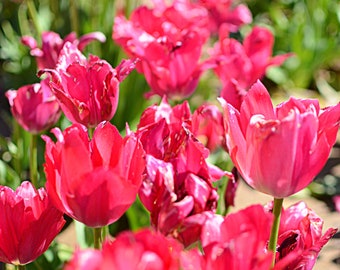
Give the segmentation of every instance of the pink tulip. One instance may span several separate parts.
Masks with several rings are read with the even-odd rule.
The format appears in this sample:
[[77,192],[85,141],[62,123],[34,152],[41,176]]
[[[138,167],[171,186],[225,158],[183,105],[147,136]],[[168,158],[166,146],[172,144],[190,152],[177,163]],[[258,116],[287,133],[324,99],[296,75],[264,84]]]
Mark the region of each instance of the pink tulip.
[[96,249],[87,249],[81,250],[77,249],[73,254],[71,260],[67,263],[63,269],[64,270],[100,270],[104,268],[102,268],[103,260],[103,255],[101,251]]
[[304,269],[308,270],[313,268],[321,249],[337,231],[337,229],[331,228],[326,231],[324,235],[322,235],[323,224],[323,220],[303,202],[299,202],[282,211],[276,258],[277,264],[276,262],[275,270],[282,269]]
[[11,264],[20,265],[28,264],[33,261],[47,250],[52,241],[61,230],[66,221],[63,218],[63,213],[56,209],[52,204],[44,188],[36,190],[30,182],[25,181],[14,191],[6,186],[0,186],[0,193],[0,261]]
[[250,33],[244,38],[243,44],[234,39],[229,37],[229,33],[221,31],[220,40],[216,43],[214,48],[211,52],[212,57],[211,59],[216,65],[213,69],[223,84],[223,88],[220,95],[229,103],[233,105],[237,109],[239,109],[243,99],[249,89],[256,81],[264,76],[268,67],[281,65],[291,54],[285,54],[273,57],[272,58],[272,53],[274,42],[274,36],[268,29],[261,27],[254,27]]
[[142,182],[142,174],[145,168],[144,153],[141,145],[133,133],[131,133],[123,139],[115,127],[108,122],[103,122],[95,129],[92,140],[89,140],[86,128],[78,124],[74,124],[62,133],[58,128],[52,130],[57,139],[56,144],[47,136],[42,137],[46,143],[45,162],[44,166],[47,180],[47,190],[52,200],[59,209],[75,219],[91,227],[101,227],[112,223],[122,216],[135,200],[137,193]]
[[334,145],[339,127],[340,117],[340,103],[320,110],[318,100],[291,98],[287,101],[280,104],[274,109],[269,94],[264,86],[258,81],[249,91],[242,104],[240,110],[235,109],[232,105],[227,103],[224,99],[220,99],[224,112],[224,118],[226,134],[226,142],[229,153],[234,164],[246,182],[255,189],[278,198],[288,197],[306,187],[320,171],[326,162],[333,145]]
[[16,90],[10,90],[6,92],[6,97],[8,98],[12,114],[19,124],[27,131],[34,134],[40,133],[46,130],[55,124],[59,119],[61,112],[60,107],[48,84],[46,79],[39,83],[23,86]]
[[83,50],[87,44],[95,40],[97,40],[101,42],[105,42],[106,38],[101,32],[94,32],[84,35],[78,39],[76,38],[76,34],[73,32],[68,35],[63,39],[55,32],[48,31],[42,33],[42,45],[39,49],[37,42],[33,37],[27,36],[23,36],[21,40],[23,44],[30,48],[30,52],[32,56],[36,57],[37,64],[39,69],[51,68],[55,68],[58,61],[59,55],[63,47],[66,42],[70,42],[74,44],[79,50]]
[[183,246],[174,239],[168,238],[161,234],[152,230],[144,229],[134,233],[130,231],[121,232],[113,241],[108,241],[104,242],[102,251],[89,249],[76,251],[71,260],[67,265],[65,270],[83,270],[88,269],[92,270],[107,269],[111,269],[122,270],[126,269],[165,270],[174,270],[181,269],[186,270],[197,269],[191,267],[195,266],[201,268],[203,261],[196,249],[189,252],[183,250]]
[[226,25],[225,29],[232,32],[236,32],[242,25],[252,23],[252,15],[250,11],[247,6],[240,4],[235,6],[233,2],[237,2],[232,0],[195,0],[198,4],[206,8],[209,12],[210,24],[210,28],[209,26],[211,32],[217,33],[221,25]]
[[189,3],[183,3],[183,1],[177,1],[171,6],[165,7],[163,1],[157,1],[158,5],[153,9],[142,6],[134,10],[129,21],[121,15],[115,18],[112,37],[114,41],[120,45],[130,57],[141,59],[136,67],[139,72],[143,74],[151,89],[147,96],[156,95],[163,97],[164,95],[172,99],[180,99],[190,96],[195,90],[200,76],[207,67],[200,62],[202,47],[207,39],[209,33],[204,25],[207,20],[206,10],[196,6],[192,7]]
[[142,115],[136,132],[141,141],[146,152],[146,175],[139,193],[142,202],[150,212],[152,223],[162,234],[176,236],[186,247],[200,238],[202,227],[209,218],[211,213],[215,213],[218,197],[216,190],[211,182],[218,180],[224,175],[230,176],[230,173],[225,172],[207,162],[209,151],[194,136],[191,132],[191,114],[187,101],[172,108],[164,98],[159,106],[153,105],[146,109]]
[[[248,270],[266,270],[270,269],[273,254],[265,250],[270,233],[270,228],[273,218],[272,214],[265,211],[264,207],[257,205],[253,205],[243,210],[227,215],[220,227],[220,238],[216,241],[204,247],[204,251],[206,263],[206,270],[215,269]],[[207,234],[205,238],[209,238],[209,234]]]
[[59,102],[63,112],[72,123],[79,123],[89,127],[96,127],[100,122],[111,120],[115,113],[117,108],[119,95],[119,84],[135,67],[134,62],[129,60],[123,62],[115,69],[107,62],[91,55],[88,60],[81,53],[74,44],[67,42],[60,53],[59,61],[55,69],[43,69],[38,74],[47,73],[51,75],[51,80],[50,85],[52,90]]

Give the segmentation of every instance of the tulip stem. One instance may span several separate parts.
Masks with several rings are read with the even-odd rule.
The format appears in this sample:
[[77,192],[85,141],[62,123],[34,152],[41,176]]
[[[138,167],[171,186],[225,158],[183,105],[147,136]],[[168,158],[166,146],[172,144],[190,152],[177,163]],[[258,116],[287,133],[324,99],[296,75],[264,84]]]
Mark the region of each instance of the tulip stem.
[[98,228],[93,228],[94,238],[94,248],[96,249],[100,249],[101,247],[102,237],[101,232],[102,234],[102,228],[100,227]]
[[94,132],[94,128],[89,127],[88,130],[88,134],[90,139],[92,139]]
[[274,219],[271,232],[270,239],[268,247],[269,251],[272,251],[273,253],[273,259],[272,266],[276,265],[275,264],[276,253],[276,249],[278,237],[280,221],[282,206],[283,202],[283,198],[274,198],[274,202],[273,211]]
[[16,268],[18,270],[25,270],[26,269],[26,265],[17,265]]
[[30,134],[31,138],[30,145],[30,169],[29,167],[30,173],[30,179],[32,183],[35,188],[38,188],[38,182],[37,157],[37,140],[38,138],[36,134]]

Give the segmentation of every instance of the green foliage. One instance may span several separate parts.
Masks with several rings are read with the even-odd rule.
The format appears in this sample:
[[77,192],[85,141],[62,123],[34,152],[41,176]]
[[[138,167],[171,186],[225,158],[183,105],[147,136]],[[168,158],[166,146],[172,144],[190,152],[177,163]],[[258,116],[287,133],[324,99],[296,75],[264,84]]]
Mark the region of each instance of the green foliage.
[[56,269],[62,269],[64,263],[70,259],[73,252],[73,250],[69,247],[65,245],[59,244],[55,242],[53,242],[47,251],[36,260],[26,266],[26,270],[35,270]]
[[315,81],[320,74],[320,70],[326,70],[329,75],[328,82],[335,89],[339,91],[340,87],[339,80],[335,78],[339,76],[340,49],[340,6],[337,0],[302,0],[279,0],[275,1],[261,1],[261,5],[258,1],[247,1],[254,15],[255,23],[270,25],[275,35],[275,54],[282,52],[292,52],[295,56],[287,60],[283,68],[278,71],[271,73],[271,78],[285,87],[305,89],[317,89]]

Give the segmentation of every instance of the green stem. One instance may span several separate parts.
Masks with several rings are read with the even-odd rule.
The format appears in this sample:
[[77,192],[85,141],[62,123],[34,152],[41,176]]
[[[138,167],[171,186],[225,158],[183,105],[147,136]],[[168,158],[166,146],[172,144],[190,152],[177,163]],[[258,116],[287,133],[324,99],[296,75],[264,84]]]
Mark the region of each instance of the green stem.
[[108,225],[103,227],[102,228],[102,239],[106,239],[109,234],[109,226]]
[[280,221],[282,206],[283,202],[283,198],[274,198],[274,202],[273,211],[274,219],[271,232],[270,239],[268,247],[269,251],[272,251],[273,253],[273,259],[272,266],[276,265],[275,264],[275,260],[276,248],[277,244],[278,236]]
[[93,128],[89,127],[88,130],[88,134],[90,139],[94,138],[93,137],[94,132],[95,128]]
[[102,228],[100,227],[98,228],[93,228],[94,238],[94,247],[95,249],[99,249],[101,248],[102,238],[102,234],[101,236],[102,230]]
[[26,265],[17,265],[16,268],[18,270],[26,270]]
[[34,4],[33,0],[26,0],[26,2],[30,16],[33,22],[35,29],[37,33],[38,38],[40,41],[41,35],[41,31],[38,19],[38,14]]
[[30,171],[30,179],[34,187],[38,188],[38,177],[37,152],[37,142],[38,136],[35,134],[29,134],[31,135],[30,148]]
[[22,166],[21,162],[23,159],[23,139],[20,133],[21,133],[21,128],[15,119],[14,117],[13,119],[13,140],[16,146],[17,146],[17,150],[15,154],[15,157],[13,162],[13,166],[16,172],[18,172],[18,174],[20,174],[19,172],[22,172]]
[[86,229],[87,227],[82,223],[76,220],[74,220],[76,234],[77,244],[80,248],[84,248],[88,247],[86,240]]
[[232,181],[229,179],[226,178],[228,177],[223,177],[222,180],[224,182],[220,182],[223,184],[219,187],[218,188],[219,198],[218,202],[217,213],[223,216],[225,216],[226,215],[228,211],[228,207],[226,207],[225,200],[225,194],[228,184],[229,181]]

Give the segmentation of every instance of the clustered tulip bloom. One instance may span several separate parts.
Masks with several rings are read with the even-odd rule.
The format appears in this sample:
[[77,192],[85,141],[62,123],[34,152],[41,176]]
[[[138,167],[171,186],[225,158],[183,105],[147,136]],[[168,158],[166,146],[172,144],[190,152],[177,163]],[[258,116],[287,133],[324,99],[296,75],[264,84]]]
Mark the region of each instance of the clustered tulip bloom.
[[112,68],[110,64],[104,60],[99,59],[97,56],[90,55],[89,60],[81,53],[73,43],[66,42],[59,56],[59,60],[55,69],[44,69],[39,72],[39,76],[45,73],[51,74],[51,80],[50,85],[52,90],[59,102],[62,110],[68,119],[73,123],[79,123],[91,128],[96,126],[103,121],[110,121],[114,115],[117,109],[119,94],[119,85],[125,78],[135,67],[134,61],[130,60],[123,61],[117,68]]
[[[273,220],[272,210],[270,205],[264,207],[260,205],[252,205],[240,211],[227,215],[220,224],[219,228],[220,232],[216,232],[216,228],[210,227],[206,228],[206,233],[203,237],[202,242],[209,241],[211,229],[213,234],[217,235],[214,240],[203,246],[206,269],[251,269],[266,270],[271,269],[271,264],[274,254],[268,250],[268,241]],[[322,219],[315,214],[304,202],[299,202],[289,207],[282,210],[282,214],[279,232],[279,238],[275,256],[276,258],[275,270],[292,269],[312,269],[315,263],[321,249],[329,240],[337,230],[333,228],[328,229],[322,236],[323,223]]]
[[104,34],[100,32],[94,32],[86,34],[77,39],[76,34],[73,32],[68,35],[63,39],[61,38],[59,34],[51,31],[44,31],[41,36],[42,42],[41,48],[39,48],[37,42],[33,37],[27,36],[23,36],[21,40],[23,44],[29,47],[31,55],[35,57],[37,63],[38,69],[51,68],[55,68],[58,62],[59,55],[63,47],[66,42],[70,42],[74,44],[81,51],[85,48],[87,44],[95,40],[97,40],[101,42],[105,42],[106,38]]
[[146,175],[139,193],[142,202],[150,212],[152,225],[166,235],[174,235],[186,246],[198,240],[201,234],[202,227],[211,217],[210,212],[215,213],[218,197],[216,190],[212,185],[214,181],[218,180],[224,175],[231,175],[210,164],[206,160],[210,152],[195,137],[191,131],[191,113],[187,101],[172,108],[164,98],[159,106],[153,105],[146,109],[142,115],[136,132],[141,141],[146,152]]
[[255,189],[278,198],[284,198],[296,193],[306,187],[320,171],[324,165],[335,142],[340,122],[340,104],[321,109],[317,100],[309,99],[297,99],[293,97],[274,108],[269,93],[259,80],[249,91],[243,102],[238,110],[221,98],[220,100],[224,110],[224,117],[226,136],[226,143],[231,159],[246,182]]
[[61,114],[60,106],[59,105],[48,84],[48,80],[45,79],[38,83],[33,84],[20,87],[18,90],[8,90],[6,93],[6,97],[8,98],[12,114],[19,124],[27,131],[34,134],[40,133],[46,130],[55,124],[58,120]]
[[[206,262],[206,270],[221,269],[238,269],[251,270],[255,269],[262,270],[270,270],[273,254],[266,251],[266,246],[269,238],[271,226],[273,219],[272,214],[266,211],[262,205],[253,205],[240,211],[227,215],[220,226],[220,237],[215,241],[204,247],[204,251]],[[204,237],[209,238],[209,233]]]
[[39,256],[45,252],[53,240],[60,231],[65,223],[63,217],[63,213],[56,209],[52,204],[44,188],[36,190],[29,181],[25,181],[14,191],[6,186],[0,186],[0,261],[6,263],[18,265],[24,265],[33,261]]
[[56,144],[48,136],[42,136],[46,143],[45,160],[44,166],[47,180],[46,185],[47,191],[56,207],[71,217],[91,227],[101,227],[112,223],[122,216],[135,200],[142,181],[142,175],[145,168],[144,151],[136,136],[132,132],[123,138],[115,127],[108,122],[103,122],[98,125],[93,134],[93,138],[90,141],[86,129],[83,125],[75,124],[63,131],[57,128],[52,130],[57,139]]
[[207,66],[200,62],[202,47],[210,34],[207,29],[208,21],[207,11],[202,7],[181,1],[176,1],[172,6],[165,6],[164,1],[157,1],[157,4],[153,10],[145,6],[141,6],[133,11],[129,20],[122,16],[116,16],[114,23],[112,37],[114,41],[120,45],[130,57],[141,59],[136,67],[137,71],[143,74],[151,89],[147,96],[158,95],[162,98],[164,94],[169,98],[174,99],[180,99],[190,96],[195,90],[200,76]]
[[337,229],[329,228],[322,236],[323,224],[323,220],[303,202],[299,202],[282,211],[276,257],[277,264],[276,265],[277,269],[298,269],[303,266],[303,269],[312,269],[323,246],[329,241],[332,236],[336,233]]
[[245,37],[242,44],[238,41],[230,37],[228,32],[220,32],[219,40],[210,52],[211,56],[210,61],[215,62],[214,70],[222,83],[222,87],[221,95],[227,102],[231,104],[238,110],[248,90],[256,81],[264,76],[268,67],[281,65],[291,54],[285,54],[273,57],[272,58],[272,53],[274,42],[274,36],[267,28],[255,26]]

